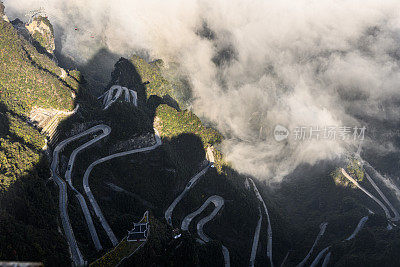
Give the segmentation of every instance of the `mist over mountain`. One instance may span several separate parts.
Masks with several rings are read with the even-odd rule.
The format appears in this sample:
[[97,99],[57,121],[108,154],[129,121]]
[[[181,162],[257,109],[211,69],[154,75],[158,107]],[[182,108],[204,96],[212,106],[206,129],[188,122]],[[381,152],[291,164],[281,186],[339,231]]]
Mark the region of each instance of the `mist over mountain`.
[[[179,65],[180,73],[189,79],[192,95],[192,106],[195,111],[216,125],[218,129],[228,137],[222,145],[227,157],[239,171],[256,176],[260,179],[278,181],[301,163],[314,163],[319,160],[333,158],[343,153],[353,141],[327,140],[300,142],[291,138],[279,144],[273,139],[273,130],[278,123],[293,131],[297,127],[335,126],[364,127],[371,121],[398,123],[399,113],[398,105],[400,78],[399,66],[400,52],[398,47],[400,24],[398,12],[400,5],[399,1],[267,1],[257,0],[246,2],[238,0],[198,1],[61,1],[51,0],[35,1],[13,0],[5,1],[10,17],[18,16],[31,9],[43,7],[57,30],[61,52],[79,63],[84,63],[100,49],[105,47],[117,55],[129,55],[133,51],[150,59],[161,58],[168,64],[175,63]],[[367,144],[383,151],[398,151],[390,139],[376,141],[368,139],[368,127],[366,133]]]
[[367,266],[400,266],[400,212],[400,178],[399,86],[400,34],[399,3],[394,1],[238,1],[212,0],[186,1],[45,1],[6,0],[0,3],[0,266],[11,261],[40,261],[46,266]]

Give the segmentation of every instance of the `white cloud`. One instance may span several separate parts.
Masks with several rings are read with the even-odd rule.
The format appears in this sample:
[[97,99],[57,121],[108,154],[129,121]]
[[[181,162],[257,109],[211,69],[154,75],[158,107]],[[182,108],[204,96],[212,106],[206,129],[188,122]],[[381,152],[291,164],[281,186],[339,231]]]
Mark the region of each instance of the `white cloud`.
[[[63,29],[63,52],[81,61],[89,60],[102,45],[116,53],[127,56],[135,51],[146,50],[152,58],[161,58],[179,63],[183,71],[189,75],[195,99],[193,106],[196,112],[216,123],[219,129],[229,137],[222,146],[227,157],[239,171],[254,175],[261,179],[271,179],[276,181],[302,163],[315,163],[318,159],[332,158],[346,150],[342,142],[298,142],[290,139],[287,143],[275,143],[271,132],[277,124],[286,125],[289,129],[298,126],[353,126],[362,124],[361,117],[368,116],[378,120],[390,119],[399,121],[399,109],[391,101],[399,98],[400,75],[399,68],[400,51],[398,47],[400,36],[399,1],[357,0],[350,1],[306,0],[295,1],[233,0],[177,0],[169,1],[153,0],[143,1],[133,0],[97,1],[57,0],[5,0],[7,11],[15,16],[27,10],[43,6],[59,29]],[[217,67],[212,60],[218,52],[231,46],[234,54],[229,63]],[[215,40],[201,38],[197,33],[205,21],[215,35]]]

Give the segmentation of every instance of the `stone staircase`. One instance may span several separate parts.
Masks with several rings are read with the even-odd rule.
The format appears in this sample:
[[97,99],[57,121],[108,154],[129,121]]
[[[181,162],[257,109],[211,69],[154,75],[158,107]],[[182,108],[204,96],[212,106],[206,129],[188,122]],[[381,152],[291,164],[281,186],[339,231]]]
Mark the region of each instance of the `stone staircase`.
[[37,126],[41,131],[41,133],[46,134],[49,138],[51,144],[56,142],[58,138],[59,134],[57,128],[57,127],[61,120],[75,113],[79,107],[79,104],[73,111],[69,112],[53,109],[46,109],[35,107],[32,109],[29,117],[31,122]]

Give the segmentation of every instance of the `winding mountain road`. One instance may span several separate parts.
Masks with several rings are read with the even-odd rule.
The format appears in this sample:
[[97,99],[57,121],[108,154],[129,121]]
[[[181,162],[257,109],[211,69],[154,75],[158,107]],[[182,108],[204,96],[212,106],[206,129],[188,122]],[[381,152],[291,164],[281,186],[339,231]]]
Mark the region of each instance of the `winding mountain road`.
[[[385,214],[388,219],[394,221],[399,219],[396,216],[394,217],[391,216],[389,211],[387,207],[378,199],[368,191],[364,188],[354,179],[342,168],[341,167],[341,171],[343,175],[355,185],[362,191],[372,199],[384,210]],[[366,176],[369,177],[369,176],[366,172]],[[386,198],[386,197],[384,199],[388,200]],[[380,191],[379,189],[378,194]],[[390,205],[391,207],[391,204]]]
[[59,207],[62,224],[67,241],[70,249],[73,262],[77,266],[81,266],[85,264],[85,262],[77,244],[70,222],[66,206],[67,204],[67,191],[65,182],[52,170],[52,176],[55,181],[59,187]]
[[[368,180],[384,201],[389,207],[391,209],[394,216],[391,216],[389,212],[386,207],[385,208],[383,204],[381,201],[377,202],[375,197],[372,196],[369,192],[364,189],[362,189],[358,184],[354,184],[375,201],[384,209],[387,218],[393,222],[396,222],[400,220],[400,215],[398,212],[376,184],[364,168],[364,171]],[[361,142],[358,147],[357,151],[354,156],[361,163],[361,167],[367,166],[366,167],[370,169],[371,169],[374,174],[379,177],[382,181],[386,183],[385,179],[382,176],[379,172],[366,161],[361,157],[362,146]],[[354,179],[349,179],[349,175],[347,176],[345,175],[348,179],[354,183]],[[395,189],[398,190],[398,188]]]
[[[215,205],[215,209],[212,212],[212,213],[207,216],[203,218],[198,222],[197,227],[198,234],[203,241],[208,242],[211,240],[208,236],[204,234],[203,228],[205,224],[212,220],[218,213],[221,208],[222,208],[224,204],[224,200],[222,197],[218,196],[212,196],[208,199],[207,199],[205,203],[204,202],[202,206],[203,207],[199,208],[204,210],[206,206],[211,202]],[[204,204],[208,204],[206,205],[204,205]]]
[[68,201],[66,184],[60,177],[58,172],[59,158],[59,154],[62,150],[67,144],[88,134],[99,131],[103,131],[103,135],[105,133],[109,134],[110,128],[105,125],[100,125],[93,127],[88,130],[67,139],[59,143],[55,148],[53,152],[53,157],[51,165],[51,171],[52,177],[55,181],[59,187],[59,205],[60,215],[65,235],[69,246],[71,251],[73,261],[77,266],[84,265],[85,262],[77,244],[70,222],[67,209],[67,205]]
[[[379,178],[387,185],[385,180],[380,173],[373,168],[369,163],[361,158],[362,143],[360,143],[358,147],[357,152],[353,155],[358,161],[361,167],[364,167],[365,176],[372,186],[377,191],[379,195],[387,205],[387,206],[381,201],[364,188],[353,178],[348,174],[344,168],[341,169],[342,174],[351,182],[355,185],[363,192],[372,199],[383,209],[388,220],[395,222],[399,221],[400,217],[399,213],[392,204],[386,197],[367,172],[365,166],[369,169]],[[324,260],[322,264],[323,267],[327,266],[331,257],[330,246],[328,246],[319,253],[312,263],[310,267],[315,267],[320,261],[325,254]],[[370,216],[365,216],[360,219],[358,224],[352,234],[344,240],[347,241],[353,239],[364,226],[369,217]],[[391,215],[389,210],[387,207],[388,205],[391,210],[394,216]],[[397,188],[394,189],[398,190]]]
[[[76,190],[72,183],[71,176],[76,157],[78,153],[92,145],[110,134],[111,130],[110,126],[102,125],[98,125],[82,133],[82,134],[86,133],[85,135],[93,133],[98,131],[102,131],[102,133],[93,139],[85,143],[77,148],[72,152],[67,166],[68,166],[65,174],[65,178],[68,183],[78,199],[84,214],[91,236],[96,248],[98,251],[102,249],[101,243],[100,242],[91,216],[85,200],[81,193]],[[77,138],[72,137],[69,142],[71,142]]]
[[[213,195],[206,200],[199,209],[198,209],[185,217],[182,222],[181,227],[182,230],[187,231],[190,224],[193,219],[205,210],[205,209],[209,204],[213,203],[215,207],[212,213],[200,220],[197,225],[197,230],[199,237],[206,243],[212,240],[208,236],[204,234],[204,230],[203,229],[204,225],[213,219],[224,205],[224,199],[217,195]],[[222,245],[222,251],[224,258],[224,263],[225,267],[230,267],[230,260],[229,251],[226,247]]]
[[[115,85],[111,87],[111,88],[98,98],[99,99],[104,98],[103,100],[104,110],[108,109],[121,95],[123,92],[124,94],[124,98],[126,102],[132,102],[136,107],[137,105],[137,95],[136,91],[123,87],[119,85]],[[117,91],[115,95],[113,97],[114,91]],[[132,96],[132,101],[131,99]]]
[[173,202],[167,209],[165,212],[165,218],[168,224],[172,227],[172,213],[176,206],[188,192],[207,171],[211,165],[213,163],[209,162],[205,168],[204,168],[198,173],[192,177],[188,183],[185,188],[181,193]]
[[259,241],[259,237],[261,228],[262,220],[262,215],[260,207],[259,206],[258,212],[259,210],[259,218],[254,235],[253,241],[251,254],[250,259],[250,267],[254,267],[255,260],[258,246]]
[[[310,267],[314,267],[318,265],[318,264],[324,255],[326,254],[322,266],[327,266],[328,263],[331,255],[331,253],[329,250],[331,246],[328,246],[319,252],[319,253],[314,260],[310,266]],[[363,227],[368,219],[370,217],[366,216],[365,216],[360,219],[360,220],[353,232],[349,237],[344,240],[347,241],[348,241],[354,238]]]
[[347,238],[346,237],[346,241],[348,241],[354,238],[363,227],[368,219],[370,217],[368,216],[364,216],[359,222],[357,226],[351,235]]
[[323,264],[322,262],[322,267],[327,267],[331,256],[331,252],[328,252],[324,259]]
[[[270,264],[272,267],[274,266],[272,256],[272,228],[270,219],[269,215],[268,210],[264,201],[261,195],[258,190],[258,189],[253,180],[254,179],[248,178],[251,183],[253,186],[253,190],[258,199],[263,206],[264,208],[265,213],[267,217],[268,226],[267,231],[268,238],[267,249],[267,255],[270,260]],[[253,250],[258,248],[257,247],[257,245],[255,248],[253,245],[252,254],[257,252],[255,251]],[[257,243],[258,245],[258,241],[257,239]],[[256,237],[257,236],[253,237],[256,238]],[[253,242],[254,244],[254,239]]]
[[387,218],[394,222],[398,221],[400,220],[400,216],[398,212],[391,203],[386,197],[383,193],[370,176],[365,170],[365,172],[366,176],[368,180],[372,185],[376,191],[377,191],[380,196],[389,207],[391,209],[394,216],[390,216],[390,218]]
[[330,248],[330,246],[329,246],[325,248],[320,252],[319,253],[314,260],[310,266],[310,267],[314,267],[317,266],[317,265],[325,254]]
[[[215,210],[215,214],[212,218],[217,214],[224,204],[224,199],[218,195],[214,195],[210,197],[202,204],[202,206],[192,213],[186,216],[183,220],[181,225],[181,229],[188,232],[188,228],[192,220],[202,212],[203,212],[206,207],[210,204],[213,203],[215,207],[214,212]],[[205,241],[203,237],[199,234],[200,237]]]
[[229,251],[224,245],[220,245],[222,246],[222,251],[224,258],[224,266],[226,267],[230,267],[230,256]]
[[303,260],[303,261],[298,264],[297,267],[301,267],[305,265],[305,263],[306,263],[313,252],[314,249],[318,242],[325,232],[326,228],[328,224],[329,223],[325,222],[320,225],[320,231],[317,236],[317,237],[314,242],[310,250],[306,256]]
[[89,178],[90,174],[94,167],[100,164],[115,158],[122,157],[127,155],[154,150],[162,144],[161,140],[157,131],[154,128],[155,134],[155,139],[156,143],[154,145],[147,147],[132,150],[118,153],[107,156],[97,160],[89,165],[84,174],[83,181],[83,186],[86,194],[97,216],[100,221],[102,226],[106,232],[112,243],[114,247],[119,243],[112,230],[105,218],[98,204],[93,195],[89,185]]
[[[191,221],[205,209],[210,203],[214,204],[215,208],[211,214],[205,217],[198,222],[197,227],[197,231],[200,238],[199,243],[208,242],[211,240],[208,236],[204,234],[203,228],[205,224],[212,220],[218,213],[224,204],[224,200],[221,196],[213,195],[206,200],[199,209],[188,215],[184,218],[181,225],[181,229],[187,231]],[[214,162],[208,162],[207,166],[198,173],[192,177],[188,183],[185,188],[177,198],[171,204],[165,212],[165,218],[168,224],[172,227],[172,213],[176,206],[183,198],[188,192],[207,171]],[[222,245],[222,251],[224,258],[224,263],[225,267],[230,267],[230,256],[229,251],[226,247]]]

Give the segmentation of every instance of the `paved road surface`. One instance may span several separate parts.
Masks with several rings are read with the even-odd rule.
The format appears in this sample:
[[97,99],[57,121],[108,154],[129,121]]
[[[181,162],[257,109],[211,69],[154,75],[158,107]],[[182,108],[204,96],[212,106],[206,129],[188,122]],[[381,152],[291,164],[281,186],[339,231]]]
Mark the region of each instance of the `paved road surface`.
[[155,140],[157,142],[153,145],[148,147],[117,153],[97,160],[89,165],[84,174],[83,181],[83,186],[86,194],[96,214],[113,245],[114,246],[118,245],[118,241],[116,237],[101,211],[101,210],[92,193],[89,184],[89,178],[90,174],[93,169],[97,165],[115,158],[137,153],[143,152],[150,151],[155,149],[161,145],[161,140],[159,136],[157,131],[155,129]]
[[207,166],[198,173],[192,177],[190,181],[188,183],[183,191],[173,202],[167,209],[165,212],[165,218],[167,222],[171,227],[172,225],[172,213],[176,206],[182,199],[187,193],[207,171],[211,165],[213,163],[209,163]]
[[400,216],[398,212],[391,203],[386,197],[380,189],[369,175],[365,170],[365,173],[367,178],[374,188],[378,193],[384,201],[389,207],[392,211],[394,215],[395,216],[390,216],[390,218],[387,218],[394,222],[398,221],[400,220]]
[[328,246],[319,253],[310,266],[310,267],[314,267],[317,266],[317,265],[325,254],[330,248],[330,246]]
[[212,195],[214,196],[209,197],[202,205],[201,207],[192,213],[186,216],[183,220],[181,225],[181,229],[185,231],[188,231],[188,228],[192,220],[202,212],[203,212],[206,207],[211,203],[213,203],[216,208],[217,212],[221,209],[220,208],[224,205],[224,199],[221,197],[216,195]]
[[291,251],[288,251],[280,266],[281,267],[285,266],[286,260],[288,259],[290,252]]
[[196,211],[196,213],[200,214],[202,210],[204,210],[207,205],[211,202],[215,205],[215,209],[212,212],[212,213],[207,216],[203,218],[198,222],[197,227],[198,234],[203,241],[208,242],[212,239],[205,235],[203,229],[204,225],[210,221],[218,214],[219,210],[223,207],[224,203],[224,199],[222,197],[218,196],[211,196],[210,198],[206,200],[206,201],[199,210]]
[[[272,253],[272,229],[269,215],[268,210],[264,201],[260,193],[259,192],[257,187],[254,182],[251,178],[248,178],[251,183],[253,186],[254,193],[255,193],[259,201],[260,201],[264,208],[265,213],[267,217],[268,226],[267,233],[268,237],[267,250],[267,256],[268,256],[270,260],[270,264],[272,267],[274,266],[273,262]],[[251,251],[253,252],[251,253],[257,253],[255,252]]]
[[[400,199],[400,190],[397,185],[398,184],[394,183],[390,177],[386,177],[382,175],[373,167],[367,162],[361,159],[363,164],[365,168],[371,170],[370,172],[375,180],[379,180],[388,188],[393,191],[397,198],[398,199]],[[393,210],[394,214],[397,214],[394,212]]]
[[354,238],[363,227],[368,219],[370,217],[366,216],[362,218],[361,219],[358,224],[354,231],[353,232],[346,240],[347,241],[348,241]]
[[326,255],[322,264],[322,267],[327,267],[331,256],[331,252],[327,252],[329,253]]
[[[204,234],[204,225],[213,219],[224,205],[224,200],[221,196],[213,195],[207,199],[199,209],[185,217],[182,223],[182,229],[187,230],[190,223],[192,219],[201,213],[211,202],[214,204],[215,208],[212,213],[200,220],[197,225],[197,231],[200,238],[205,242],[208,242],[212,240],[208,236]],[[222,245],[222,251],[224,258],[224,263],[225,267],[230,267],[230,258],[229,251],[226,247]]]
[[97,131],[102,130],[103,127],[109,127],[105,125],[98,125],[86,131],[65,140],[59,143],[56,147],[53,152],[53,159],[51,165],[51,171],[52,177],[55,181],[59,187],[59,205],[60,215],[64,231],[68,244],[70,248],[73,261],[75,265],[80,266],[85,264],[85,262],[77,244],[70,222],[67,210],[67,203],[68,201],[66,184],[60,177],[58,171],[58,166],[59,154],[66,145],[73,140],[77,139],[89,133],[87,131]]
[[[364,171],[368,180],[369,181],[380,196],[389,207],[392,210],[394,217],[390,215],[390,214],[385,207],[384,209],[381,204],[381,206],[384,210],[387,218],[392,221],[395,222],[400,220],[400,215],[398,212],[391,203],[386,197],[373,180],[364,168]],[[356,152],[355,156],[359,161],[361,163],[361,167],[365,166],[370,169],[371,169],[374,174],[384,182],[388,186],[386,181],[379,172],[374,169],[368,162],[362,159],[360,155],[362,148],[362,143],[360,143]],[[371,194],[365,192],[369,192],[364,189],[362,191],[371,197]],[[395,190],[399,190],[398,189],[395,185],[394,188]],[[359,185],[355,184],[357,186],[361,189]]]
[[325,232],[326,228],[328,224],[329,223],[325,222],[320,225],[320,231],[312,246],[310,250],[306,256],[303,260],[303,261],[298,264],[297,267],[301,267],[304,266],[307,261],[313,252],[314,249],[319,240],[323,235]]
[[250,267],[254,267],[255,260],[258,246],[259,240],[260,231],[262,222],[262,215],[260,207],[259,210],[259,218],[254,235],[253,241],[251,254],[250,259]]
[[224,258],[224,266],[226,267],[230,267],[230,256],[229,251],[223,244],[222,247],[222,251]]
[[[219,196],[215,195],[208,198],[199,209],[188,215],[184,218],[181,225],[181,229],[187,231],[191,221],[198,215],[212,202],[216,206],[212,213],[199,221],[197,225],[197,231],[199,236],[202,240],[198,240],[200,243],[209,242],[210,238],[204,234],[203,229],[204,225],[214,218],[217,214],[224,204],[224,199]],[[169,225],[172,226],[172,213],[177,204],[178,204],[187,193],[207,171],[209,167],[214,163],[210,161],[207,166],[194,176],[190,180],[184,190],[173,202],[168,208],[165,212],[165,218]],[[226,247],[222,245],[222,251],[224,258],[224,263],[225,267],[230,267],[230,258],[229,251]]]
[[[381,206],[385,213],[387,218],[392,221],[396,221],[400,220],[400,217],[398,212],[388,200],[366,171],[364,168],[365,174],[368,180],[384,201],[390,208],[395,216],[393,217],[391,216],[389,211],[385,205],[379,200],[365,189],[359,185],[357,181],[354,179],[342,168],[341,170],[343,175],[360,189],[377,203]],[[328,251],[326,255],[322,264],[323,267],[326,267],[328,264],[331,256],[331,252],[329,250],[330,247],[327,247],[319,253],[313,262],[311,266],[316,266],[319,262],[325,253]],[[367,162],[362,159],[360,155],[361,151],[361,142],[356,152],[355,156],[363,166],[365,165],[369,168],[373,170],[373,171],[381,180],[385,182],[384,178]],[[369,217],[365,215],[359,222],[357,226],[351,235],[345,240],[347,241],[353,239],[361,229],[362,229]]]
[[[97,142],[103,138],[109,135],[112,129],[108,126],[103,125],[99,127],[97,126],[90,129],[84,132],[87,135],[95,132],[102,131],[102,133],[93,139],[85,143],[77,148],[72,152],[67,166],[67,170],[65,174],[65,178],[68,183],[74,192],[80,204],[84,214],[85,219],[87,224],[93,241],[95,246],[98,251],[102,249],[101,243],[100,242],[91,216],[85,200],[81,193],[78,192],[72,183],[71,176],[77,154],[88,147]],[[69,142],[71,142],[77,138],[71,137]],[[85,135],[80,134],[81,137]]]
[[378,199],[365,189],[355,180],[342,168],[341,167],[341,171],[343,175],[355,185],[372,199],[384,210],[385,214],[388,219],[396,219],[398,218],[394,217],[391,216],[389,211],[385,205]]
[[[104,110],[108,109],[121,95],[123,93],[124,93],[124,97],[126,102],[132,102],[136,107],[137,105],[137,93],[133,90],[131,90],[125,87],[123,87],[119,85],[115,85],[111,87],[111,88],[98,98],[99,99],[103,97],[104,97],[103,101],[104,107],[105,105]],[[113,94],[115,90],[117,91],[113,98]],[[132,101],[130,100],[132,95]]]
[[[329,252],[330,246],[327,247],[321,251],[319,253],[310,266],[310,267],[314,267],[317,266],[320,261],[325,254],[326,254],[322,266],[327,266],[328,263],[331,255],[331,254],[330,250]],[[347,238],[344,240],[348,241],[354,238],[357,234],[363,227],[368,219],[368,216],[365,216],[361,218],[358,224],[352,234]]]
[[64,231],[70,250],[73,262],[77,266],[81,266],[85,264],[85,262],[77,244],[70,222],[66,207],[67,203],[67,192],[65,183],[57,174],[52,172],[52,176],[55,181],[59,187],[59,207],[62,224]]

